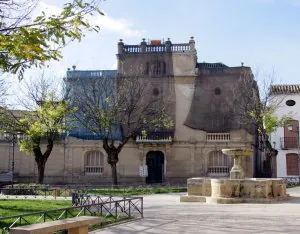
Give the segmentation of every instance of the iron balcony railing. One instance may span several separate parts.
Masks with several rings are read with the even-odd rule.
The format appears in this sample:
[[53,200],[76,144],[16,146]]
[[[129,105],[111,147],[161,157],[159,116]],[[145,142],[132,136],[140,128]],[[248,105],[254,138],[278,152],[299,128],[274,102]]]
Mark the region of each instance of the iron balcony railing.
[[298,137],[283,137],[280,139],[281,143],[281,149],[297,149],[299,146],[299,141]]
[[136,143],[171,143],[174,137],[174,131],[170,131],[172,130],[168,131],[163,131],[153,132],[149,131],[146,136],[141,135],[137,135],[136,138]]

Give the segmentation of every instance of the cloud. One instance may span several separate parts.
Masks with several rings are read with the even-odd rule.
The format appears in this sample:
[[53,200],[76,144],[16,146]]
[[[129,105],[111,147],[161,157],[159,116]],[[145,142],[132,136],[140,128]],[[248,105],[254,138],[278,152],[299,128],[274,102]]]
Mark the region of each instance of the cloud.
[[[93,25],[98,25],[103,32],[111,33],[115,33],[121,36],[128,37],[137,37],[141,38],[145,33],[145,31],[136,29],[134,23],[125,19],[114,18],[107,15],[106,13],[103,17],[103,15],[94,14],[93,16],[88,16],[88,21]],[[33,14],[34,18],[41,14],[42,11],[44,11],[46,15],[46,16],[50,16],[54,14],[59,14],[62,10],[63,9],[53,4],[49,4],[43,1],[39,2]]]
[[60,13],[62,10],[63,9],[52,4],[49,4],[45,2],[41,1],[40,3],[39,1],[34,12],[33,13],[33,17],[37,17],[37,16],[41,15],[41,12],[44,11],[45,15],[48,16],[60,14]]
[[134,23],[124,19],[118,19],[111,17],[107,15],[103,16],[97,15],[99,16],[94,16],[91,20],[92,23],[96,25],[100,26],[101,29],[119,34],[123,36],[130,37],[142,37],[145,33],[145,31],[136,29],[134,28],[135,24]]

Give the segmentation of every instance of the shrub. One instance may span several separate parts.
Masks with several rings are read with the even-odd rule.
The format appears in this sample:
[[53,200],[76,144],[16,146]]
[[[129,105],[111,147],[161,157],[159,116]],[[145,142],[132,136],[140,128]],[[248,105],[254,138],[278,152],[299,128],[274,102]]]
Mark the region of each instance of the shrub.
[[13,186],[11,185],[4,186],[1,190],[1,193],[5,195],[38,195],[40,191],[44,191],[49,189],[49,185],[31,184],[14,184]]

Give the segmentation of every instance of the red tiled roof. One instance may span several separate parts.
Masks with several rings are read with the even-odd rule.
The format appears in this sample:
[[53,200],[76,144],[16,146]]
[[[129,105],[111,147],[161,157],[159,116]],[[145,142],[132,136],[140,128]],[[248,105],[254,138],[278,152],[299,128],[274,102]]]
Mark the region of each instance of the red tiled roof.
[[284,85],[271,85],[270,92],[270,94],[287,94],[300,93],[300,84],[295,84],[291,85],[287,84],[282,84]]

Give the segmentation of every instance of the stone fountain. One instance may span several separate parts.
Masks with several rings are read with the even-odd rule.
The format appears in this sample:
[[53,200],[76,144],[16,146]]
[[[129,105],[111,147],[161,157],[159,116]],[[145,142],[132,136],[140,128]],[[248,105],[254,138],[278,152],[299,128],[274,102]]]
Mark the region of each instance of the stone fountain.
[[227,155],[233,157],[234,161],[234,164],[230,172],[230,178],[210,178],[206,177],[200,178],[189,178],[187,182],[188,195],[180,198],[180,202],[195,202],[218,203],[224,203],[222,204],[231,203],[256,202],[265,203],[273,201],[282,200],[287,198],[285,181],[283,179],[269,178],[245,178],[243,169],[241,165],[242,158],[251,156],[254,152],[250,149],[244,148],[237,148],[233,149],[223,149],[222,152]]
[[234,158],[234,164],[230,172],[230,179],[244,179],[244,171],[241,165],[241,161],[242,157],[252,156],[253,152],[251,149],[244,149],[238,148],[240,149],[222,149],[222,153],[228,156],[230,156]]

